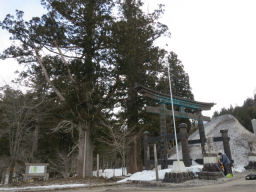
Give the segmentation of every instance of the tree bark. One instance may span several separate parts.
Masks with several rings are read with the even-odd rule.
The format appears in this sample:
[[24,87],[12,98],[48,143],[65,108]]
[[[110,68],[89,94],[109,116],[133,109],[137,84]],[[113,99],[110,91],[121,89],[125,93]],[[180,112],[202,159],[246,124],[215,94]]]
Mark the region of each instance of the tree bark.
[[[139,135],[135,135],[132,141],[129,145],[128,151],[127,172],[130,173],[134,173],[140,170],[142,170],[142,166],[141,151],[140,137]],[[132,129],[135,127],[136,127],[134,130],[137,134],[139,131],[137,127],[138,122],[138,113],[137,92],[134,87],[134,84],[131,85],[133,86],[130,86],[128,91],[127,108],[128,125],[128,129]]]
[[79,177],[83,177],[83,178],[92,176],[93,160],[93,147],[90,136],[90,131],[89,126],[85,126],[84,124],[80,124],[79,127],[79,143],[78,147],[79,149],[77,167],[77,173]]
[[129,147],[128,158],[128,173],[134,173],[136,172],[138,168],[137,167],[137,151],[136,144],[136,140],[134,137],[134,140],[130,143]]
[[134,173],[143,169],[141,154],[141,148],[140,137],[136,136],[135,136],[133,140],[129,145],[127,166],[127,173]]

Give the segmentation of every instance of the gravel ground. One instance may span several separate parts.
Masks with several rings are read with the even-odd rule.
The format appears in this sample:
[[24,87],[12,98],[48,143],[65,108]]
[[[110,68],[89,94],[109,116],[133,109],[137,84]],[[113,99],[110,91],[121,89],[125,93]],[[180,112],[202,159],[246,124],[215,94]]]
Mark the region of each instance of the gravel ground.
[[62,190],[60,191],[70,192],[74,191],[75,192],[117,192],[165,192],[220,192],[256,192],[256,180],[247,181],[244,178],[248,173],[243,173],[235,174],[237,175],[230,179],[225,178],[215,181],[195,180],[186,182],[181,184],[165,184],[158,182],[148,182],[151,184],[140,183],[136,184],[124,185],[115,186],[101,187],[83,188],[74,190]]
[[[246,181],[244,177],[252,172],[245,172],[243,173],[236,173],[233,178],[224,178],[213,181],[203,180],[199,180],[197,179],[178,184],[165,183],[152,181],[150,182],[133,182],[128,184],[106,183],[91,183],[88,187],[68,189],[63,189],[55,190],[57,189],[49,190],[50,189],[44,190],[39,191],[46,191],[69,192],[120,192],[118,191],[125,192],[145,192],[150,191],[155,192],[153,191],[160,192],[171,191],[176,192],[174,191],[185,192],[220,192],[224,191],[225,192],[256,192],[256,180]],[[36,191],[34,190],[22,190],[25,191]],[[18,191],[23,191],[21,190],[15,190]],[[0,190],[1,192],[1,187]],[[35,190],[38,191],[40,190]]]

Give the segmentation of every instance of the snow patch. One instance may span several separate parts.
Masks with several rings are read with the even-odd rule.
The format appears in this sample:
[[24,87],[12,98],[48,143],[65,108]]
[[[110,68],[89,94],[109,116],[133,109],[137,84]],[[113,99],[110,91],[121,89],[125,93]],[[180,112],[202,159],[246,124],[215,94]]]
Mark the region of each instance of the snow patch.
[[[156,175],[155,170],[143,170],[145,171],[137,172],[133,174],[129,177],[119,181],[118,182],[135,181],[152,181],[156,180]],[[201,165],[193,165],[195,166],[187,167],[185,168],[190,172],[192,172],[196,174],[202,170],[203,166]],[[173,168],[171,165],[170,168],[166,169],[159,170],[159,179],[162,180],[164,179],[165,173],[170,172],[171,172]]]
[[235,167],[232,169],[234,173],[235,172],[241,173],[245,171],[246,171],[244,167],[245,166],[238,166],[240,167]]
[[[124,173],[124,175],[128,175],[127,174],[126,168],[124,168],[123,172],[122,172],[122,168],[117,168],[119,169],[103,169],[105,170],[100,169],[99,171],[99,175],[100,177],[109,178],[123,176],[123,174],[121,173]],[[93,171],[93,176],[97,176],[97,171]]]

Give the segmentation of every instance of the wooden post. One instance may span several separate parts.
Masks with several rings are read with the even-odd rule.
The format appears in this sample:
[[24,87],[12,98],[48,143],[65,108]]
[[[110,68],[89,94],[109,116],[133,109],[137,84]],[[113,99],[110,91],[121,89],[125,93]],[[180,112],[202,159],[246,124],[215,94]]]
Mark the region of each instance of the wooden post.
[[159,180],[158,167],[157,155],[156,144],[154,144],[154,159],[155,165],[156,177],[156,181],[158,181]]
[[232,158],[231,151],[229,143],[228,130],[220,130],[221,134],[222,134],[223,144],[225,154],[226,154],[231,161],[232,161]]
[[149,137],[149,133],[150,132],[146,131],[144,133],[143,145],[144,143],[144,165],[146,170],[149,170],[150,168],[150,164],[149,159],[150,161],[149,150],[149,146],[148,141]]
[[99,154],[97,154],[97,177],[99,177]]
[[147,153],[146,156],[147,154],[148,164],[148,168],[151,169],[150,158],[150,146],[148,145],[147,149]]
[[188,142],[187,125],[188,124],[182,123],[179,126],[181,143],[182,149],[182,155],[183,161],[186,167],[187,165],[187,167],[191,166],[190,156],[189,151]]
[[87,151],[87,131],[85,131],[84,134],[84,144],[83,159],[83,178],[85,178],[86,172],[85,174],[86,168],[86,157],[87,153],[86,155]]

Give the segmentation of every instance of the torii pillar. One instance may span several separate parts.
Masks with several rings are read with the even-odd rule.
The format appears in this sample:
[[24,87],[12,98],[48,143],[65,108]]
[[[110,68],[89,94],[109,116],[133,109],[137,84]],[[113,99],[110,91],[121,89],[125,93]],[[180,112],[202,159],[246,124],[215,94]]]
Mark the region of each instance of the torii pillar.
[[201,111],[197,114],[199,114],[198,126],[200,139],[201,140],[201,144],[202,154],[206,153],[205,152],[205,146],[206,140],[205,131],[204,127],[203,120],[202,116]]

